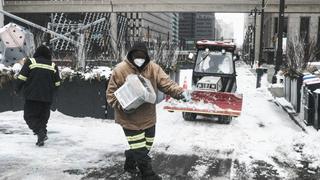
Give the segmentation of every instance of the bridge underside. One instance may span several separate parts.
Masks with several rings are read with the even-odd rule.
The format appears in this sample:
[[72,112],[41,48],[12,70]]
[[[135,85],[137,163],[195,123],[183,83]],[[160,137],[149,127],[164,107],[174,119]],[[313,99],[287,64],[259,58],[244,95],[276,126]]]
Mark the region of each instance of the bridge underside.
[[[256,7],[261,9],[260,0],[234,0],[230,1],[222,0],[204,0],[200,1],[194,0],[135,0],[131,2],[127,0],[80,0],[58,1],[23,1],[5,0],[4,5],[4,10],[14,13],[37,13],[60,12],[134,12],[215,12],[238,13],[247,13]],[[320,13],[320,0],[286,0],[286,13]],[[279,12],[279,0],[269,0],[266,8],[265,9],[266,12]]]

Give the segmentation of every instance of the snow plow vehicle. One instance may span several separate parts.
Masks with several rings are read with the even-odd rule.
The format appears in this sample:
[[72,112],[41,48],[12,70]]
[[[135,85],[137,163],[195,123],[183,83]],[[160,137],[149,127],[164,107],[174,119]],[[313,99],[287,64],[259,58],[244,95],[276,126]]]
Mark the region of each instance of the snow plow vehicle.
[[178,101],[171,98],[167,99],[164,108],[165,109],[171,112],[176,111],[182,111],[184,119],[190,121],[196,119],[197,115],[208,116],[216,118],[220,123],[229,124],[233,117],[240,116],[242,108],[242,95],[236,93],[237,86],[236,79],[236,74],[235,61],[239,58],[234,53],[236,48],[235,44],[231,42],[215,41],[203,40],[197,42],[196,45],[197,50],[195,58],[193,54],[190,54],[190,59],[195,59],[192,77],[192,90],[188,91],[191,97],[191,101],[187,102]]

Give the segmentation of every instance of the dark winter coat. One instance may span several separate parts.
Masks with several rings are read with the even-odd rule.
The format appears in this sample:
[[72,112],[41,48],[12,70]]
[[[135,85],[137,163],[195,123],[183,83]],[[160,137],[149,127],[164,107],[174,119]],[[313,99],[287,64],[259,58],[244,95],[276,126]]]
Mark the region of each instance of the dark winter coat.
[[183,91],[183,89],[177,85],[174,81],[170,80],[169,76],[164,72],[160,66],[150,60],[148,55],[146,61],[141,68],[135,66],[131,57],[132,52],[136,50],[142,50],[146,52],[146,48],[140,45],[133,47],[131,51],[130,50],[128,54],[127,59],[117,65],[114,69],[110,78],[106,94],[107,94],[107,101],[115,110],[115,117],[116,123],[120,124],[123,128],[131,130],[142,130],[146,129],[155,125],[156,121],[156,104],[145,103],[139,107],[131,114],[126,114],[122,109],[114,94],[114,92],[124,84],[126,79],[128,75],[133,74],[140,74],[145,78],[149,79],[155,91],[159,90],[173,97],[179,97]]
[[47,47],[42,45],[36,51],[33,58],[27,58],[19,74],[17,82],[16,91],[19,92],[23,87],[23,93],[26,100],[29,100],[45,102],[52,102],[54,90],[60,85],[60,78],[58,68],[51,60],[51,55],[50,51]]

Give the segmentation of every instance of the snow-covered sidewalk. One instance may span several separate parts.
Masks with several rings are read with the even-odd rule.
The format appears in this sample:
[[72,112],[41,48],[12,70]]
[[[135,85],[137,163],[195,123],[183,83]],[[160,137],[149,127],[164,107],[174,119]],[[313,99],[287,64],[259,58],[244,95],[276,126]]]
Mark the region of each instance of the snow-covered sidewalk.
[[[320,164],[320,133],[314,132],[307,134],[301,131],[281,108],[276,106],[267,89],[266,77],[263,78],[262,88],[255,89],[255,76],[249,71],[249,67],[240,63],[237,68],[238,78],[238,91],[244,95],[243,110],[242,115],[234,120],[228,125],[220,124],[209,121],[196,121],[192,122],[183,120],[181,113],[171,113],[162,109],[164,102],[160,103],[157,108],[158,119],[155,142],[152,153],[156,157],[163,157],[158,154],[191,157],[212,157],[222,159],[231,159],[232,164],[226,174],[220,175],[222,179],[240,177],[249,179],[253,177],[273,177],[289,179],[304,176],[316,177]],[[88,118],[75,118],[64,115],[58,112],[53,112],[49,121],[48,132],[49,139],[44,147],[40,148],[35,146],[36,138],[27,127],[23,119],[23,112],[8,112],[0,113],[0,179],[46,179],[51,180],[60,179],[80,179],[95,168],[114,166],[115,162],[122,162],[121,154],[128,146],[121,128],[111,120],[103,120]],[[188,172],[188,177],[192,179],[210,178],[214,176],[208,176],[210,169],[210,162],[203,159],[192,165],[192,171]],[[118,154],[119,158],[106,158],[114,154]],[[82,171],[81,173],[69,173],[74,169]],[[156,165],[156,169],[161,169]],[[181,166],[185,164],[176,164]]]

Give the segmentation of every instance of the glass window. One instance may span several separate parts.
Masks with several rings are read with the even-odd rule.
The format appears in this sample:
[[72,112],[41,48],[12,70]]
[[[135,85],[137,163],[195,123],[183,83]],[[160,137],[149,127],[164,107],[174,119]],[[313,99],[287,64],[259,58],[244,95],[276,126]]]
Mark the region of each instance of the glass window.
[[306,43],[310,42],[309,41],[309,37],[310,21],[310,17],[301,17],[300,22],[300,36],[301,40],[302,40]]
[[[284,32],[283,36],[286,37],[287,37],[288,29],[288,17],[284,17],[284,21],[283,34]],[[274,20],[274,34],[277,34],[278,32],[278,27],[279,29],[278,25],[279,21],[278,17],[275,17]]]
[[318,33],[317,38],[318,36],[317,40],[317,44],[319,48],[320,46],[320,18],[319,16],[318,25]]
[[224,74],[232,74],[234,70],[233,69],[233,62],[232,55],[229,51],[224,54],[218,51],[214,52],[205,52],[204,50],[200,50],[198,53],[198,55],[195,68],[195,72],[215,73]]

